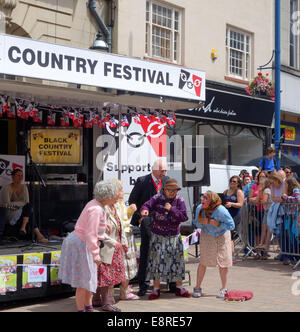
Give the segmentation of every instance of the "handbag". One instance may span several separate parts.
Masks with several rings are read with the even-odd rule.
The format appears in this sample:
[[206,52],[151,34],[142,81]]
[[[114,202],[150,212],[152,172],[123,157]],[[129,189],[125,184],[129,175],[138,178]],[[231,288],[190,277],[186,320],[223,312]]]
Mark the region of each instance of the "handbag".
[[228,291],[225,295],[225,301],[228,302],[242,302],[247,301],[253,298],[253,294],[251,291],[247,291],[231,290],[233,291]]

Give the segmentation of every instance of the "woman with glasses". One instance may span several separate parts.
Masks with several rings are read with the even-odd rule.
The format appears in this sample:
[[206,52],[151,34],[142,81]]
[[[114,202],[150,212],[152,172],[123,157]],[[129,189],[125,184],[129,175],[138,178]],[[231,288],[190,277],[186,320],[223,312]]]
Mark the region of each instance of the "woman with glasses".
[[203,296],[201,285],[205,275],[207,267],[214,267],[218,265],[222,286],[216,298],[223,298],[224,299],[227,292],[228,269],[232,264],[232,257],[231,236],[230,232],[235,227],[234,222],[228,210],[223,206],[219,195],[211,191],[207,191],[201,198],[201,204],[197,207],[194,221],[193,222],[196,227],[201,229],[200,242],[200,260],[197,272],[197,282],[193,292],[193,297],[198,298]]
[[224,194],[225,205],[234,221],[235,225],[235,229],[231,232],[232,244],[232,248],[233,264],[237,263],[236,262],[236,259],[234,255],[234,241],[233,241],[237,235],[238,229],[241,219],[241,214],[240,210],[244,203],[245,197],[244,199],[244,194],[242,190],[242,184],[241,179],[237,176],[232,176],[230,179],[229,185],[229,189],[225,190],[223,194]]
[[287,179],[289,177],[292,176],[292,169],[290,167],[287,167],[283,168],[283,170],[285,173]]

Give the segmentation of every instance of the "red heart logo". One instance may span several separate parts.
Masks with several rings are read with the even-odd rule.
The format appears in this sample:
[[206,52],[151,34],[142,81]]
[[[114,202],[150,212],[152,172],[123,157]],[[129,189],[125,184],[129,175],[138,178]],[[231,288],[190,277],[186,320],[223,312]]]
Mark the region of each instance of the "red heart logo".
[[40,268],[39,270],[39,274],[42,275],[44,272],[44,268]]

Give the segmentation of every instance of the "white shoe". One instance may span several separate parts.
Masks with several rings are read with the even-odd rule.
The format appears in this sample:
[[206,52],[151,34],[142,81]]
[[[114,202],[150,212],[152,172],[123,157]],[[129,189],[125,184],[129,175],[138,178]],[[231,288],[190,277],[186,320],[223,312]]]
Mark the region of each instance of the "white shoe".
[[220,288],[219,293],[216,297],[221,299],[225,299],[225,298],[226,293],[227,295],[228,289],[221,289]]

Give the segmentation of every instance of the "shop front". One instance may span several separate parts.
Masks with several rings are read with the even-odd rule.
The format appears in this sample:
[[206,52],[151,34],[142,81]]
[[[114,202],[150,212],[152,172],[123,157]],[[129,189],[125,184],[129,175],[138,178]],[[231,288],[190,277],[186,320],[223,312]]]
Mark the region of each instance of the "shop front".
[[196,129],[191,129],[199,135],[204,135],[205,146],[209,148],[209,162],[213,164],[234,165],[242,166],[248,164],[251,160],[261,156],[264,153],[265,147],[271,144],[271,129],[274,111],[274,102],[266,98],[261,98],[251,97],[243,92],[245,90],[207,81],[206,90],[206,103],[200,108],[182,110],[176,113],[178,118],[186,124],[182,130],[186,132],[188,127],[192,127],[194,121]]
[[[60,235],[75,223],[83,207],[93,197],[93,188],[96,181],[108,177],[104,173],[104,166],[109,161],[108,167],[117,171],[110,177],[118,177],[123,181],[122,174],[130,175],[125,181],[133,182],[135,177],[148,173],[154,159],[167,157],[165,145],[161,137],[166,134],[166,128],[175,124],[175,110],[193,108],[205,101],[205,72],[109,54],[46,43],[7,35],[0,35],[0,85],[1,105],[0,120],[2,140],[0,146],[0,153],[3,157],[14,155],[23,156],[25,163],[24,170],[26,175],[25,180],[30,190],[31,197],[39,227],[51,235]],[[47,248],[34,247],[29,258],[22,252],[18,243],[13,246],[0,247],[0,268],[2,301],[46,295],[54,289],[49,286],[56,286],[55,274],[59,264],[59,255],[60,243],[53,243]],[[31,263],[47,270],[31,283],[22,283],[22,273]],[[147,153],[129,154],[127,148],[130,144],[136,147],[141,137],[151,145]],[[11,163],[2,165],[2,172],[9,176],[15,166]],[[114,143],[118,158],[113,161],[108,159],[114,149]],[[137,125],[129,137],[125,134],[131,124]],[[7,262],[11,265],[11,276],[4,275]],[[33,266],[27,272],[33,275],[35,271]],[[24,290],[33,284],[34,291]],[[144,130],[142,135],[135,135],[140,130]],[[56,271],[49,271],[56,266]]]

